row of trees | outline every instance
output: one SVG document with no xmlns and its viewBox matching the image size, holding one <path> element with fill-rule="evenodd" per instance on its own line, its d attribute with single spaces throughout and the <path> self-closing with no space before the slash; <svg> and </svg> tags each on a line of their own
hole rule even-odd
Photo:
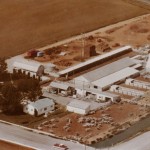
<svg viewBox="0 0 150 150">
<path fill-rule="evenodd" d="M 21 101 L 24 100 L 36 101 L 37 98 L 42 94 L 40 86 L 38 81 L 33 79 L 21 79 L 16 82 L 18 83 L 13 83 L 9 82 L 2 86 L 0 92 L 1 90 L 0 101 L 1 107 L 3 111 L 4 112 L 12 114 L 21 112 L 22 110 Z"/>
<path fill-rule="evenodd" d="M 35 101 L 37 98 L 38 97 L 42 94 L 39 82 L 40 81 L 36 79 L 22 73 L 18 73 L 14 72 L 11 74 L 6 71 L 7 67 L 7 64 L 6 64 L 4 59 L 0 59 L 0 82 L 4 82 L 4 84 L 1 84 L 0 87 L 0 104 L 1 108 L 5 113 L 14 114 L 22 112 L 22 108 L 21 101 L 26 99 L 27 100 Z"/>
</svg>

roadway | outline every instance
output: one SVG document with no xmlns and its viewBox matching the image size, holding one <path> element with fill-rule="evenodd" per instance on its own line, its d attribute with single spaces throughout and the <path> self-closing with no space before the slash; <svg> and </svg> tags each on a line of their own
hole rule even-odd
<svg viewBox="0 0 150 150">
<path fill-rule="evenodd" d="M 108 149 L 111 150 L 150 150 L 150 139 L 149 141 L 150 137 L 150 131 L 147 132 L 142 134 L 141 135 L 134 138 L 130 140 L 123 143 L 121 143 L 117 145 L 112 148 Z"/>
<path fill-rule="evenodd" d="M 64 141 L 59 139 L 57 139 L 44 135 L 43 135 L 29 131 L 26 130 L 22 128 L 14 126 L 1 123 L 0 124 L 0 140 L 2 140 L 13 143 L 28 147 L 39 150 L 52 150 L 52 148 L 53 144 L 57 143 L 61 143 L 66 145 L 68 146 L 70 150 L 85 150 L 85 146 L 81 144 L 68 141 Z M 145 133 L 144 133 L 139 136 L 132 139 L 128 141 L 121 143 L 110 148 L 109 149 L 109 150 L 127 150 L 127 149 L 134 150 L 150 150 L 150 141 L 149 143 L 150 135 L 150 131 L 149 131 Z M 86 147 L 86 150 L 95 150 L 94 148 L 90 147 Z M 104 150 L 108 150 L 108 149 L 109 148 L 99 148 L 99 149 Z M 97 149 L 98 150 L 98 147 Z"/>
<path fill-rule="evenodd" d="M 59 139 L 52 138 L 52 137 L 36 133 L 28 131 L 22 128 L 14 126 L 1 123 L 0 124 L 0 140 L 2 140 L 16 144 L 31 148 L 41 150 L 53 150 L 52 147 L 55 143 L 61 143 L 67 145 L 70 150 L 83 150 L 86 148 L 84 148 L 85 146 L 80 144 L 68 141 L 64 141 Z M 87 147 L 87 150 L 93 150 L 93 148 L 89 147 Z"/>
</svg>

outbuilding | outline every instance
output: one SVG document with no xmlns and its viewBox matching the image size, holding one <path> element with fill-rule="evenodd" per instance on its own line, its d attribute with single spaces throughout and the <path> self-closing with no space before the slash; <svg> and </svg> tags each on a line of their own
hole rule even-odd
<svg viewBox="0 0 150 150">
<path fill-rule="evenodd" d="M 54 110 L 55 104 L 53 100 L 48 98 L 42 98 L 44 99 L 40 99 L 34 102 L 28 102 L 25 106 L 24 104 L 23 111 L 24 112 L 34 116 L 38 116 L 43 114 L 47 114 L 49 112 Z"/>
<path fill-rule="evenodd" d="M 56 82 L 54 81 L 50 83 L 50 87 L 58 93 L 63 93 L 67 95 L 71 95 L 73 91 L 73 88 L 69 86 L 69 85 L 64 82 L 57 82 L 59 81 Z"/>
<path fill-rule="evenodd" d="M 18 70 L 22 70 L 22 71 L 34 73 L 38 76 L 42 76 L 44 73 L 44 66 L 39 63 L 31 62 L 33 61 L 23 62 L 15 61 L 13 64 L 13 68 Z"/>
<path fill-rule="evenodd" d="M 85 115 L 89 113 L 88 112 L 90 111 L 90 103 L 84 102 L 85 101 L 76 100 L 72 100 L 67 106 L 67 110 L 71 112 L 73 112 L 79 114 Z"/>
<path fill-rule="evenodd" d="M 111 101 L 114 102 L 122 100 L 121 99 L 119 95 L 113 94 L 109 92 L 102 92 L 96 89 L 92 89 L 88 88 L 90 89 L 86 89 L 87 93 L 87 95 L 90 94 L 95 95 L 96 100 L 97 102 L 104 101 Z"/>
</svg>

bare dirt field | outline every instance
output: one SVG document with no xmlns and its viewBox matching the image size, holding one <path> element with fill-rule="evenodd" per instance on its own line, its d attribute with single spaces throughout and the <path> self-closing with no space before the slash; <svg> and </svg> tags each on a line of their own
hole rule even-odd
<svg viewBox="0 0 150 150">
<path fill-rule="evenodd" d="M 36 0 L 28 0 L 24 1 L 16 0 L 6 0 L 4 1 L 0 1 L 0 37 L 0 56 L 10 56 L 22 53 L 29 49 L 38 48 L 57 41 L 85 32 L 91 31 L 107 25 L 131 18 L 150 12 L 150 11 L 144 8 L 130 4 L 121 0 L 114 0 L 116 1 L 108 0 L 87 0 L 42 0 L 44 1 Z"/>
<path fill-rule="evenodd" d="M 32 150 L 28 148 L 27 148 L 17 145 L 9 143 L 2 141 L 0 141 L 0 146 L 1 148 L 0 149 L 3 150 Z"/>
</svg>

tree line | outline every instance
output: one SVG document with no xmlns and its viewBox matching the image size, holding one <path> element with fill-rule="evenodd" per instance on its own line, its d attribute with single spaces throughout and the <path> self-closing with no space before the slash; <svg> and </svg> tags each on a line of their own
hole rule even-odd
<svg viewBox="0 0 150 150">
<path fill-rule="evenodd" d="M 24 74 L 26 73 L 13 71 L 13 73 L 8 73 L 7 70 L 7 65 L 5 61 L 5 59 L 0 58 L 0 104 L 1 110 L 5 113 L 13 114 L 20 113 L 21 113 L 23 109 L 22 108 L 21 102 L 24 100 L 36 101 L 37 98 L 42 95 L 41 88 L 40 89 L 39 79 L 34 78 L 36 77 L 31 78 L 29 74 Z"/>
</svg>

